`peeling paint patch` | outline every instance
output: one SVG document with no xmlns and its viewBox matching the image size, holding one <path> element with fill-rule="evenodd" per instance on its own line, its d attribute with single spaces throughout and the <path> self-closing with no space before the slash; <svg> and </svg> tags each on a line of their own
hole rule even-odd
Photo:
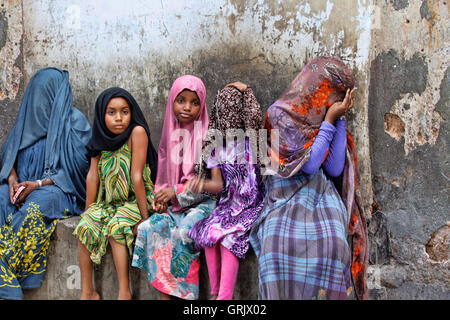
<svg viewBox="0 0 450 320">
<path fill-rule="evenodd" d="M 373 14 L 374 10 L 370 3 L 363 2 L 360 0 L 358 2 L 358 15 L 356 19 L 359 23 L 357 29 L 360 33 L 358 38 L 357 43 L 358 50 L 355 63 L 359 70 L 362 70 L 367 63 L 368 62 L 371 44 L 371 35 L 374 15 Z"/>
<path fill-rule="evenodd" d="M 431 13 L 429 9 L 428 2 L 428 0 L 423 0 L 422 4 L 420 8 L 420 14 L 422 19 L 430 20 L 432 17 Z"/>
<path fill-rule="evenodd" d="M 398 179 L 394 179 L 392 182 L 393 185 L 397 187 L 400 187 L 400 181 Z"/>
<path fill-rule="evenodd" d="M 0 12 L 0 49 L 5 46 L 7 38 L 8 21 L 7 20 L 4 12 Z"/>
<path fill-rule="evenodd" d="M 432 235 L 430 239 L 425 246 L 425 249 L 431 260 L 438 262 L 445 262 L 450 259 L 449 255 L 450 249 L 450 223 L 446 223 L 448 224 L 439 229 Z"/>
<path fill-rule="evenodd" d="M 394 10 L 391 4 L 387 6 L 380 5 L 380 0 L 375 7 L 379 9 L 379 14 L 382 19 L 376 30 L 372 33 L 377 52 L 386 51 L 393 49 L 403 53 L 405 57 L 409 59 L 417 52 L 421 52 L 425 54 L 431 54 L 436 50 L 448 46 L 449 40 L 448 15 L 450 3 L 448 1 L 428 0 L 417 0 L 413 1 L 409 1 L 409 6 L 401 10 Z"/>
<path fill-rule="evenodd" d="M 405 8 L 409 6 L 409 4 L 408 0 L 390 0 L 390 1 L 393 6 L 395 10 L 400 10 Z"/>
<path fill-rule="evenodd" d="M 427 60 L 428 72 L 426 88 L 422 93 L 411 93 L 403 94 L 401 99 L 397 100 L 390 112 L 398 116 L 405 124 L 405 130 L 404 134 L 405 142 L 404 149 L 406 155 L 419 146 L 426 144 L 435 144 L 439 134 L 442 118 L 439 112 L 435 112 L 435 107 L 440 99 L 440 93 L 439 88 L 445 74 L 445 72 L 450 62 L 449 53 L 449 48 L 444 48 L 429 56 Z"/>
<path fill-rule="evenodd" d="M 427 144 L 435 145 L 439 135 L 442 116 L 435 110 L 440 99 L 440 93 L 439 89 L 450 61 L 449 52 L 450 48 L 446 47 L 427 56 L 423 56 L 416 52 L 411 59 L 405 59 L 403 55 L 399 56 L 396 50 L 382 53 L 372 62 L 371 73 L 371 92 L 369 98 L 369 108 L 377 107 L 376 113 L 383 113 L 375 116 L 381 117 L 383 129 L 384 125 L 384 115 L 388 113 L 399 117 L 405 125 L 404 140 L 404 151 L 406 155 L 420 146 Z M 379 120 L 372 120 L 375 125 Z"/>
<path fill-rule="evenodd" d="M 401 118 L 394 114 L 387 113 L 384 117 L 385 119 L 385 132 L 388 132 L 387 133 L 398 141 L 404 136 L 405 130 L 405 125 Z"/>
</svg>

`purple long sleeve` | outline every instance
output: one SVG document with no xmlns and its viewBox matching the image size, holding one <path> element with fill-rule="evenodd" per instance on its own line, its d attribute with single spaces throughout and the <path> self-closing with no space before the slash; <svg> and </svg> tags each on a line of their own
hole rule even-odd
<svg viewBox="0 0 450 320">
<path fill-rule="evenodd" d="M 336 120 L 335 123 L 336 131 L 334 135 L 333 139 L 330 145 L 330 149 L 327 158 L 324 163 L 323 166 L 327 173 L 332 177 L 336 177 L 340 175 L 344 169 L 346 153 L 347 133 L 345 124 L 345 120 Z"/>
<path fill-rule="evenodd" d="M 320 167 L 328 149 L 330 150 L 326 160 L 323 165 L 324 168 L 329 175 L 333 177 L 336 177 L 340 175 L 344 167 L 345 161 L 345 148 L 347 141 L 345 124 L 345 120 L 335 120 L 336 127 L 326 121 L 322 122 L 317 135 L 311 147 L 310 159 L 302 166 L 302 171 L 308 174 L 314 174 Z"/>
</svg>

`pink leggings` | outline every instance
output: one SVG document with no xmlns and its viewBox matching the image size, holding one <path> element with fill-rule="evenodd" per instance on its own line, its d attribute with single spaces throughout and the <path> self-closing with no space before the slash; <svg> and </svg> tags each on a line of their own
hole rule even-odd
<svg viewBox="0 0 450 320">
<path fill-rule="evenodd" d="M 211 295 L 218 295 L 217 300 L 232 300 L 239 264 L 238 258 L 226 248 L 218 243 L 216 243 L 212 248 L 206 247 L 205 250 L 205 255 L 207 263 L 211 289 Z"/>
</svg>

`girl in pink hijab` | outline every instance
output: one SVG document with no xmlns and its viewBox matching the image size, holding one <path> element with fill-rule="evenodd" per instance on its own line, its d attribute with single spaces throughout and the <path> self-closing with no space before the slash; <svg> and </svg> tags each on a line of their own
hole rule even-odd
<svg viewBox="0 0 450 320">
<path fill-rule="evenodd" d="M 161 299 L 168 299 L 173 296 L 185 299 L 198 299 L 199 286 L 199 251 L 195 249 L 192 239 L 187 234 L 195 223 L 210 214 L 215 209 L 215 201 L 203 194 L 195 194 L 185 189 L 186 183 L 194 177 L 194 171 L 195 163 L 200 159 L 202 144 L 208 128 L 209 120 L 206 105 L 206 89 L 201 79 L 191 75 L 186 75 L 176 79 L 171 88 L 167 102 L 165 119 L 158 154 L 158 172 L 155 185 L 155 198 L 152 206 L 156 213 L 139 225 L 133 257 L 132 265 L 148 272 L 148 280 L 161 294 Z"/>
</svg>

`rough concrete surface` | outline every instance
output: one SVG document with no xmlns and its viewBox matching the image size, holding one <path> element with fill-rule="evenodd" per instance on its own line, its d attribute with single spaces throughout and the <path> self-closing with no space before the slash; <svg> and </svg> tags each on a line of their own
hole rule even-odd
<svg viewBox="0 0 450 320">
<path fill-rule="evenodd" d="M 384 218 L 375 220 L 376 230 L 388 231 L 371 234 L 372 275 L 379 280 L 374 282 L 371 292 L 373 299 L 450 299 L 449 242 L 448 238 L 450 169 L 448 155 L 449 136 L 448 131 L 449 109 L 449 74 L 448 3 L 444 1 L 404 1 L 385 7 L 382 1 L 375 1 L 381 8 L 381 13 L 385 18 L 381 27 L 373 30 L 370 71 L 369 97 L 368 101 L 372 180 L 374 203 Z M 393 30 L 396 36 L 392 37 Z"/>
<path fill-rule="evenodd" d="M 51 242 L 47 270 L 42 288 L 24 290 L 24 299 L 31 300 L 58 300 L 79 299 L 81 294 L 80 270 L 78 264 L 77 254 L 78 240 L 71 234 L 80 220 L 79 216 L 59 221 Z M 117 298 L 118 290 L 118 282 L 110 247 L 99 265 L 94 265 L 93 277 L 94 281 L 94 287 L 104 300 L 113 300 Z M 239 265 L 237 284 L 235 288 L 234 299 L 241 300 L 257 299 L 258 292 L 256 267 L 256 258 L 252 250 L 250 251 L 246 260 Z M 131 266 L 130 258 L 130 284 L 133 299 L 146 300 L 156 300 L 160 298 L 160 293 L 149 284 L 146 272 Z M 210 297 L 209 280 L 204 256 L 202 253 L 201 258 L 199 299 L 206 300 Z"/>
</svg>

